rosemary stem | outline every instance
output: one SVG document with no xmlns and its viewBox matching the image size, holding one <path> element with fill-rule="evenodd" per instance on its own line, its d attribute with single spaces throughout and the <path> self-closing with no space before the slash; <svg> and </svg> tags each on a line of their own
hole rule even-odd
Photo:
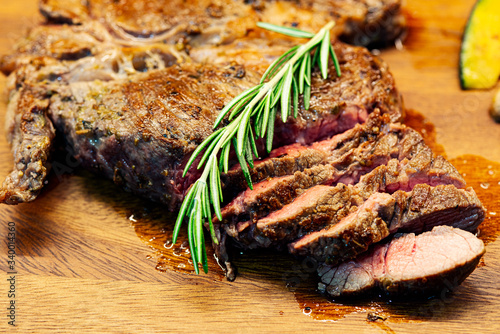
<svg viewBox="0 0 500 334">
<path fill-rule="evenodd" d="M 303 45 L 298 48 L 295 54 L 288 62 L 291 67 L 308 52 L 317 44 L 322 40 L 327 32 L 334 27 L 335 23 L 336 22 L 332 21 L 327 24 L 311 39 L 307 43 Z M 288 66 L 283 66 L 276 75 L 273 76 L 272 79 L 264 84 L 259 92 L 249 103 L 244 110 L 248 112 L 253 109 L 256 104 L 267 94 L 273 89 L 286 73 L 288 69 Z M 242 155 L 244 148 L 244 140 L 239 140 L 237 144 L 237 148 L 238 154 Z M 241 119 L 239 117 L 232 122 Z M 246 113 L 244 112 L 239 116 Z"/>
</svg>

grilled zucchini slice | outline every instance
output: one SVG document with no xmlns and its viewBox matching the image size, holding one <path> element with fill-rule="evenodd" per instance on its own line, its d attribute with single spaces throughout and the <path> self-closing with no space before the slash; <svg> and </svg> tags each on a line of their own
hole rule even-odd
<svg viewBox="0 0 500 334">
<path fill-rule="evenodd" d="M 470 15 L 463 37 L 460 56 L 460 80 L 462 89 L 485 89 L 493 87 L 498 80 L 500 73 L 500 0 L 478 0 L 475 5 Z"/>
</svg>

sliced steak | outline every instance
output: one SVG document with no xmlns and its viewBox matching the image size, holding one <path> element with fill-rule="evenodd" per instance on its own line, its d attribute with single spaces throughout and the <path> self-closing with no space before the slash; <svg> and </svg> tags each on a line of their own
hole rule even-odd
<svg viewBox="0 0 500 334">
<path fill-rule="evenodd" d="M 253 202 L 251 198 L 246 199 L 247 196 L 251 197 L 256 196 L 269 198 L 269 202 L 276 202 L 271 197 L 282 197 L 283 193 L 280 189 L 280 185 L 286 183 L 290 189 L 294 189 L 300 193 L 300 182 L 295 182 L 302 179 L 302 175 L 308 174 L 313 175 L 317 174 L 316 170 L 306 171 L 316 165 L 329 165 L 333 167 L 330 172 L 332 180 L 327 179 L 327 183 L 340 178 L 346 174 L 342 170 L 349 166 L 353 174 L 357 174 L 358 169 L 368 168 L 372 165 L 381 162 L 373 161 L 377 155 L 368 154 L 368 150 L 356 150 L 363 142 L 368 142 L 374 147 L 380 138 L 391 132 L 392 126 L 388 124 L 388 119 L 378 116 L 379 112 L 375 111 L 365 124 L 357 125 L 353 128 L 324 141 L 316 142 L 309 146 L 296 143 L 273 150 L 268 158 L 255 162 L 255 167 L 249 170 L 252 180 L 256 185 L 254 191 L 249 189 L 241 168 L 238 164 L 226 174 L 222 174 L 222 185 L 225 190 L 223 196 L 231 198 L 239 194 L 234 201 L 224 208 L 223 217 L 226 221 L 235 211 L 239 214 L 246 213 L 252 216 L 262 216 L 251 211 L 251 207 L 257 208 L 258 204 Z M 283 204 L 289 203 L 294 198 L 289 196 L 290 200 L 280 199 Z M 278 180 L 271 179 L 283 176 L 291 176 Z M 389 152 L 385 153 L 385 160 L 389 159 Z M 280 206 L 275 206 L 268 211 L 278 209 Z M 260 185 L 260 182 L 267 182 L 268 185 Z M 259 195 L 259 192 L 264 192 L 269 195 Z M 400 127 L 396 127 L 395 132 L 399 132 Z M 358 164 L 349 162 L 359 160 Z M 303 170 L 305 174 L 296 173 Z M 309 187 L 315 184 L 309 183 L 303 185 L 310 184 Z"/>
<path fill-rule="evenodd" d="M 313 186 L 321 184 L 331 184 L 338 176 L 339 172 L 331 165 L 317 165 L 302 171 L 298 171 L 291 175 L 272 178 L 257 183 L 254 187 L 243 192 L 222 209 L 223 224 L 236 223 L 249 220 L 252 221 L 265 216 L 291 202 L 305 191 Z M 214 217 L 215 223 L 219 221 Z"/>
<path fill-rule="evenodd" d="M 381 128 L 379 135 L 360 136 L 373 127 L 374 118 L 365 123 L 329 140 L 314 143 L 311 147 L 321 148 L 320 152 L 328 152 L 324 161 L 328 161 L 332 164 L 318 165 L 287 176 L 271 178 L 256 184 L 253 190 L 248 189 L 240 194 L 222 210 L 223 221 L 219 223 L 215 218 L 215 226 L 220 237 L 229 234 L 239 247 L 248 248 L 267 247 L 284 248 L 284 244 L 308 234 L 321 235 L 317 228 L 333 226 L 348 212 L 363 204 L 371 195 L 381 192 L 392 193 L 401 190 L 394 195 L 400 206 L 398 213 L 407 205 L 405 191 L 410 192 L 416 187 L 414 195 L 421 196 L 424 190 L 434 189 L 426 186 L 451 185 L 449 195 L 457 195 L 458 190 L 465 187 L 465 181 L 455 168 L 441 156 L 435 156 L 416 132 L 403 126 L 377 124 Z M 474 193 L 464 192 L 469 197 L 467 203 L 462 203 L 465 210 L 465 214 L 476 227 L 481 221 L 483 216 L 475 216 L 468 209 L 481 211 L 482 207 Z M 337 190 L 327 191 L 316 184 L 339 184 L 349 184 L 343 191 L 344 196 L 331 197 Z M 265 161 L 271 165 L 273 160 L 283 159 L 279 153 L 290 151 L 294 155 L 302 145 L 295 145 L 289 150 L 285 147 L 272 152 L 272 157 Z M 438 195 L 432 195 L 424 211 L 438 211 L 428 216 L 428 220 L 441 210 L 431 206 L 431 202 L 443 204 Z M 292 245 L 289 251 L 303 255 L 310 255 L 308 248 L 309 237 L 303 237 L 307 241 L 302 245 L 299 240 L 299 252 Z M 366 250 L 369 244 L 357 243 L 361 246 L 354 253 L 350 247 L 342 251 L 353 256 L 358 252 Z M 214 246 L 218 255 L 229 260 L 228 254 L 222 254 L 220 247 L 227 248 L 220 242 Z M 315 250 L 322 261 L 323 244 L 314 244 Z M 330 203 L 330 207 L 316 210 L 318 203 Z M 334 212 L 339 205 L 345 210 L 338 214 Z M 327 211 L 332 218 L 330 222 L 324 217 Z M 307 221 L 317 221 L 317 224 L 306 224 Z M 453 204 L 447 204 L 452 211 Z M 311 176 L 321 175 L 317 179 Z M 392 222 L 399 222 L 400 217 Z M 409 218 L 407 213 L 403 220 Z M 300 247 L 305 247 L 302 253 Z M 327 253 L 332 247 L 327 247 Z"/>
<path fill-rule="evenodd" d="M 316 231 L 339 221 L 349 213 L 350 209 L 350 189 L 345 184 L 340 184 L 334 187 L 319 185 L 309 189 L 301 195 L 292 203 L 286 205 L 280 210 L 274 212 L 254 223 L 249 221 L 239 223 L 235 225 L 235 231 L 230 231 L 227 233 L 241 243 L 246 243 L 247 248 L 268 247 L 274 246 L 278 248 L 288 242 L 296 239 L 312 231 Z"/>
<path fill-rule="evenodd" d="M 261 247 L 278 246 L 307 234 L 318 230 L 318 226 L 300 226 L 300 233 L 295 233 L 297 222 L 306 221 L 325 221 L 324 227 L 334 225 L 350 210 L 362 205 L 373 195 L 381 192 L 392 193 L 398 191 L 393 197 L 398 206 L 396 213 L 400 214 L 409 198 L 414 201 L 416 197 L 425 197 L 424 191 L 441 191 L 439 187 L 433 188 L 416 182 L 430 180 L 429 171 L 433 172 L 442 177 L 433 179 L 434 186 L 441 185 L 456 184 L 461 188 L 465 187 L 465 182 L 454 168 L 448 174 L 437 168 L 426 168 L 419 170 L 413 168 L 411 161 L 394 159 L 389 161 L 388 166 L 384 165 L 361 177 L 361 181 L 354 186 L 340 183 L 336 188 L 342 189 L 342 196 L 331 197 L 339 191 L 321 191 L 327 186 L 316 186 L 308 190 L 280 210 L 273 212 L 264 218 L 250 222 L 236 223 L 236 230 L 239 234 L 229 234 L 239 241 L 243 239 L 249 240 L 254 238 Z M 447 193 L 449 197 L 448 201 L 454 201 L 460 206 L 467 207 L 466 202 L 476 205 L 476 210 L 481 208 L 475 193 L 463 192 L 467 200 L 458 198 L 459 192 L 455 192 L 453 186 Z M 401 226 L 411 225 L 406 220 L 413 219 L 406 213 L 404 218 L 386 220 L 386 222 L 400 222 Z M 420 205 L 429 212 L 440 210 L 427 203 Z M 317 203 L 329 203 L 329 208 L 318 210 Z M 441 195 L 433 193 L 428 200 L 432 202 Z M 394 233 L 400 225 L 390 225 L 390 232 Z M 464 227 L 469 221 L 465 220 L 461 223 L 455 222 L 456 226 Z M 323 216 L 327 210 L 332 218 L 329 222 Z M 468 212 L 464 214 L 471 219 L 476 218 L 472 212 Z M 234 223 L 223 226 L 229 230 L 233 230 Z M 453 206 L 442 202 L 447 198 L 443 198 L 440 205 Z M 339 213 L 335 213 L 339 206 L 343 210 Z M 424 211 L 417 207 L 418 212 Z M 451 220 L 458 217 L 452 216 Z M 306 207 L 309 202 L 310 208 Z M 394 208 L 389 211 L 394 212 Z M 414 206 L 418 204 L 410 204 Z"/>
<path fill-rule="evenodd" d="M 288 176 L 271 178 L 256 184 L 252 190 L 248 189 L 240 194 L 222 210 L 223 221 L 219 224 L 215 218 L 216 227 L 225 229 L 238 240 L 251 238 L 258 235 L 259 227 L 253 235 L 245 232 L 244 237 L 237 234 L 243 232 L 240 222 L 245 222 L 244 226 L 248 227 L 270 213 L 288 204 L 295 205 L 294 200 L 306 190 L 318 184 L 333 185 L 339 183 L 356 185 L 350 189 L 350 202 L 354 205 L 359 206 L 373 194 L 377 192 L 393 193 L 398 190 L 410 191 L 418 184 L 425 183 L 433 186 L 451 184 L 458 188 L 465 188 L 465 181 L 455 168 L 441 156 L 435 157 L 429 148 L 424 145 L 415 145 L 413 154 L 398 154 L 397 149 L 406 138 L 416 136 L 413 131 L 407 131 L 405 136 L 394 141 L 384 139 L 389 135 L 380 135 L 369 145 L 370 149 L 356 147 L 348 152 L 342 151 L 347 145 L 342 146 L 341 150 L 343 159 L 336 158 L 334 164 L 319 165 L 300 171 Z M 262 245 L 279 243 L 291 239 L 279 237 L 270 241 L 262 242 Z M 283 216 L 277 211 L 271 215 L 275 224 L 280 224 L 278 217 Z M 390 158 L 393 156 L 404 157 L 402 161 Z M 315 143 L 316 146 L 326 147 L 325 144 Z M 350 164 L 346 165 L 344 161 L 347 156 Z M 378 144 L 390 142 L 394 146 Z M 313 212 L 308 219 L 315 219 Z M 377 167 L 381 162 L 386 164 Z M 372 149 L 378 147 L 383 147 L 383 149 Z M 335 155 L 335 149 L 330 155 Z M 410 156 L 409 160 L 403 156 Z"/>
<path fill-rule="evenodd" d="M 326 158 L 326 152 L 310 148 L 301 144 L 293 144 L 271 151 L 271 157 L 260 160 L 254 162 L 254 168 L 249 169 L 250 176 L 253 183 L 256 183 L 273 178 L 292 175 L 299 171 L 303 171 L 316 165 L 322 165 Z M 221 180 L 224 198 L 232 198 L 246 189 L 248 189 L 248 185 L 240 166 L 237 164 L 227 173 L 221 175 Z"/>
<path fill-rule="evenodd" d="M 367 250 L 374 240 L 399 232 L 414 232 L 418 233 L 429 230 L 438 225 L 447 225 L 471 231 L 475 231 L 484 218 L 485 210 L 472 189 L 458 189 L 452 185 L 441 185 L 434 187 L 424 184 L 417 184 L 411 192 L 398 191 L 392 195 L 385 194 L 394 200 L 387 209 L 393 215 L 385 217 L 383 225 L 376 225 L 381 229 L 363 229 L 361 224 L 356 230 L 348 224 L 353 219 L 344 218 L 348 223 L 342 222 L 318 231 L 309 234 L 289 245 L 289 251 L 293 254 L 304 256 L 312 256 L 320 262 L 336 265 L 349 258 L 353 258 L 359 254 Z M 376 193 L 367 198 L 374 200 L 378 198 Z M 371 240 L 369 234 L 374 234 Z"/>
<path fill-rule="evenodd" d="M 219 111 L 235 96 L 257 83 L 266 67 L 296 41 L 256 27 L 258 21 L 296 26 L 301 29 L 316 31 L 328 21 L 337 21 L 332 35 L 355 44 L 371 45 L 391 42 L 401 34 L 404 23 L 400 13 L 400 0 L 234 1 L 230 3 L 208 0 L 161 0 L 145 2 L 100 0 L 76 1 L 40 0 L 40 9 L 49 24 L 35 28 L 12 55 L 0 58 L 0 70 L 9 75 L 10 102 L 7 122 L 15 160 L 14 169 L 0 189 L 0 202 L 14 204 L 33 200 L 44 184 L 50 163 L 48 159 L 57 130 L 81 165 L 109 178 L 126 189 L 175 209 L 200 172 L 193 167 L 184 179 L 181 175 L 189 155 L 213 131 L 212 125 Z M 310 110 L 302 109 L 285 124 L 277 117 L 273 143 L 276 148 L 268 158 L 257 161 L 250 174 L 257 187 L 243 193 L 224 209 L 224 222 L 216 222 L 216 234 L 220 243 L 216 252 L 232 279 L 234 275 L 226 248 L 226 239 L 229 235 L 241 247 L 286 247 L 294 254 L 311 255 L 332 265 L 354 257 L 373 244 L 397 232 L 422 232 L 442 223 L 474 230 L 484 217 L 484 208 L 453 167 L 441 157 L 435 157 L 417 133 L 399 124 L 390 124 L 402 120 L 402 102 L 386 65 L 367 50 L 334 42 L 342 74 L 339 79 L 331 65 L 328 80 L 323 80 L 317 70 L 312 73 Z M 395 246 L 381 246 L 377 254 L 384 252 L 384 275 L 373 275 L 358 290 L 389 280 L 393 283 L 386 290 L 399 292 L 399 286 L 418 286 L 420 278 L 433 281 L 437 271 L 421 276 L 394 271 L 390 254 L 399 248 L 397 241 L 412 238 L 406 236 L 394 240 Z M 231 161 L 232 168 L 223 178 L 224 193 L 228 201 L 247 187 L 237 162 Z M 464 278 L 473 267 L 454 264 L 444 271 Z M 328 277 L 333 267 L 323 267 L 323 277 Z M 476 258 L 468 256 L 466 263 L 477 263 Z"/>
<path fill-rule="evenodd" d="M 452 185 L 459 189 L 466 188 L 466 182 L 457 170 L 447 161 L 441 156 L 434 157 L 429 147 L 425 147 L 410 160 L 405 158 L 401 161 L 394 159 L 390 160 L 386 165 L 379 166 L 369 173 L 361 176 L 360 181 L 354 186 L 352 202 L 360 204 L 375 192 L 380 192 L 393 193 L 399 190 L 408 192 L 413 190 L 418 184 L 426 184 L 431 186 L 446 185 Z M 424 155 L 427 159 L 422 159 Z"/>
<path fill-rule="evenodd" d="M 392 195 L 396 200 L 396 206 L 394 211 L 394 215 L 389 224 L 390 233 L 401 232 L 410 232 L 419 233 L 430 230 L 435 226 L 440 225 L 447 225 L 473 232 L 483 220 L 485 216 L 485 209 L 472 188 L 458 189 L 451 185 L 443 185 L 432 187 L 424 184 L 420 184 L 415 186 L 411 192 L 398 191 Z"/>
<path fill-rule="evenodd" d="M 293 254 L 306 255 L 310 255 L 321 262 L 325 261 L 338 263 L 353 258 L 354 256 L 367 250 L 370 245 L 379 241 L 387 237 L 390 233 L 386 222 L 391 219 L 394 211 L 395 199 L 388 194 L 382 193 L 376 193 L 371 196 L 355 211 L 338 222 L 334 221 L 329 227 L 309 234 L 303 237 L 289 245 L 289 251 Z"/>
<path fill-rule="evenodd" d="M 318 286 L 320 290 L 333 297 L 344 297 L 361 294 L 371 290 L 381 291 L 386 294 L 399 296 L 406 295 L 427 296 L 431 294 L 440 294 L 457 286 L 474 270 L 485 251 L 483 242 L 467 231 L 447 226 L 436 226 L 431 231 L 418 235 L 412 233 L 398 235 L 392 240 L 375 246 L 367 252 L 354 260 L 343 263 L 336 267 L 331 265 L 319 265 L 318 272 L 321 281 Z"/>
</svg>

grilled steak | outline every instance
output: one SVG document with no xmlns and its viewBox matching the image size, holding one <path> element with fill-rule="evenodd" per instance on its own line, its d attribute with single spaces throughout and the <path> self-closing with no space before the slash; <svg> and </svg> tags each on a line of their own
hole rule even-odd
<svg viewBox="0 0 500 334">
<path fill-rule="evenodd" d="M 13 54 L 0 58 L 0 70 L 6 74 L 12 73 L 9 82 L 11 101 L 9 115 L 10 137 L 16 137 L 26 149 L 16 150 L 16 162 L 0 193 L 0 202 L 17 203 L 33 200 L 40 190 L 48 170 L 48 158 L 54 135 L 51 121 L 59 134 L 63 134 L 69 148 L 82 165 L 112 179 L 127 189 L 176 209 L 188 186 L 199 176 L 194 170 L 183 180 L 180 173 L 188 156 L 212 131 L 212 124 L 219 110 L 236 95 L 257 83 L 262 73 L 274 58 L 298 42 L 255 27 L 258 21 L 293 25 L 303 29 L 315 31 L 332 19 L 338 23 L 333 34 L 359 44 L 388 43 L 402 32 L 404 21 L 400 15 L 400 0 L 346 2 L 342 0 L 313 2 L 261 1 L 251 3 L 241 0 L 228 3 L 208 0 L 172 1 L 159 0 L 150 2 L 93 0 L 85 1 L 40 0 L 40 10 L 50 23 L 37 27 L 20 43 Z M 312 76 L 311 110 L 301 110 L 299 117 L 286 126 L 277 118 L 275 144 L 306 143 L 344 131 L 365 120 L 371 111 L 378 109 L 398 120 L 401 116 L 401 101 L 385 64 L 364 49 L 337 43 L 335 47 L 343 74 L 340 80 L 331 75 L 329 81 L 323 81 L 317 73 Z M 23 127 L 19 114 L 26 113 L 24 102 L 29 100 L 37 105 L 36 114 L 45 121 L 44 145 L 37 145 L 29 139 L 40 134 L 30 126 Z M 238 50 L 236 58 L 223 50 Z"/>
<path fill-rule="evenodd" d="M 247 221 L 239 221 L 234 219 L 232 223 L 224 222 L 221 227 L 239 242 L 249 245 L 257 244 L 261 247 L 278 246 L 308 234 L 322 236 L 322 231 L 311 233 L 324 227 L 335 226 L 340 219 L 347 215 L 350 209 L 361 205 L 374 194 L 385 191 L 391 193 L 398 190 L 394 195 L 394 203 L 398 207 L 390 210 L 395 216 L 386 221 L 389 225 L 391 234 L 402 228 L 406 229 L 413 228 L 413 231 L 429 229 L 423 223 L 433 218 L 436 213 L 446 209 L 451 211 L 447 213 L 450 225 L 456 224 L 463 228 L 473 230 L 482 219 L 475 210 L 481 211 L 481 206 L 472 190 L 466 191 L 451 186 L 447 188 L 433 187 L 423 184 L 412 186 L 415 181 L 421 180 L 418 173 L 408 173 L 407 167 L 410 163 L 405 159 L 401 164 L 394 159 L 389 162 L 390 173 L 385 166 L 379 167 L 372 172 L 361 178 L 360 182 L 354 186 L 346 186 L 340 182 L 337 187 L 315 186 L 307 190 L 288 204 L 261 219 L 251 219 Z M 443 185 L 451 178 L 454 182 L 464 185 L 463 178 L 454 178 L 447 174 L 440 179 Z M 280 193 L 274 193 L 269 202 L 277 208 L 281 202 Z M 418 219 L 418 225 L 414 224 L 417 218 L 406 211 L 414 211 L 425 217 Z M 466 222 L 458 219 L 453 213 L 461 215 L 462 219 L 468 218 L 467 222 L 472 222 L 472 226 L 468 227 Z M 416 200 L 427 195 L 432 197 L 416 204 Z M 315 223 L 304 226 L 303 221 L 312 221 Z M 290 197 L 292 192 L 285 192 L 286 199 Z M 292 247 L 291 252 L 297 252 L 297 248 Z M 265 187 L 269 182 L 263 182 Z M 340 208 L 342 212 L 337 213 Z"/>
<path fill-rule="evenodd" d="M 407 127 L 395 124 L 384 124 L 374 112 L 366 123 L 324 141 L 316 142 L 309 146 L 294 145 L 277 149 L 271 153 L 271 157 L 262 162 L 265 168 L 258 165 L 252 172 L 256 179 L 265 179 L 255 185 L 253 190 L 248 189 L 242 192 L 222 210 L 223 222 L 215 221 L 215 227 L 221 242 L 215 246 L 216 253 L 230 273 L 234 273 L 224 242 L 229 239 L 233 245 L 243 248 L 256 248 L 269 247 L 288 250 L 293 254 L 313 257 L 319 261 L 338 264 L 367 250 L 369 246 L 397 232 L 424 232 L 437 225 L 448 225 L 474 231 L 484 218 L 484 209 L 473 190 L 466 187 L 465 181 L 453 166 L 441 156 L 435 156 L 419 134 Z M 236 166 L 232 176 L 240 174 Z M 282 164 L 290 159 L 294 164 Z M 322 157 L 311 161 L 311 156 Z M 293 170 L 306 166 L 298 172 Z M 303 152 L 309 153 L 302 159 Z"/>
<path fill-rule="evenodd" d="M 227 232 L 238 241 L 249 243 L 249 248 L 279 246 L 285 243 L 293 240 L 310 232 L 319 230 L 330 225 L 335 224 L 348 214 L 350 209 L 350 190 L 345 184 L 340 184 L 334 187 L 319 185 L 309 189 L 299 196 L 291 203 L 278 210 L 271 213 L 267 216 L 254 222 L 248 221 L 236 224 L 234 233 L 230 228 Z"/>
<path fill-rule="evenodd" d="M 340 171 L 347 171 L 338 173 L 338 178 L 355 178 L 381 164 L 385 164 L 392 156 L 401 158 L 409 157 L 417 151 L 424 145 L 422 137 L 413 130 L 397 124 L 389 124 L 388 117 L 380 117 L 377 109 L 364 125 L 358 125 L 351 129 L 326 140 L 315 142 L 310 145 L 295 144 L 279 148 L 272 151 L 269 158 L 256 162 L 254 168 L 249 171 L 253 182 L 259 182 L 268 178 L 289 175 L 306 169 L 318 164 L 330 164 Z M 233 197 L 248 187 L 240 167 L 237 164 L 234 169 L 222 176 L 222 182 L 227 191 L 228 197 Z"/>
<path fill-rule="evenodd" d="M 308 189 L 316 185 L 323 184 L 331 184 L 333 180 L 337 179 L 340 172 L 331 165 L 327 164 L 320 164 L 304 170 L 305 171 L 298 171 L 291 175 L 276 177 L 262 181 L 255 185 L 253 189 L 248 189 L 240 194 L 227 205 L 222 210 L 223 223 L 226 224 L 230 221 L 235 223 L 246 220 L 252 221 L 265 216 L 271 212 L 276 210 L 291 202 L 298 196 Z M 219 223 L 216 218 L 215 223 Z"/>
<path fill-rule="evenodd" d="M 474 270 L 485 251 L 483 242 L 467 231 L 446 226 L 436 226 L 431 231 L 418 235 L 412 233 L 399 235 L 389 242 L 378 244 L 366 253 L 352 261 L 346 262 L 336 267 L 331 265 L 320 265 L 318 272 L 320 277 L 319 290 L 324 292 L 333 297 L 357 295 L 375 289 L 391 295 L 420 295 L 439 294 L 457 286 Z"/>
<path fill-rule="evenodd" d="M 367 250 L 369 246 L 399 231 L 422 232 L 442 223 L 474 231 L 484 218 L 484 209 L 472 189 L 465 189 L 466 183 L 455 168 L 441 156 L 435 156 L 419 134 L 404 126 L 386 123 L 374 112 L 366 123 L 326 140 L 307 145 L 294 145 L 277 149 L 251 171 L 253 181 L 264 180 L 255 184 L 253 190 L 248 189 L 242 192 L 222 210 L 223 221 L 214 224 L 222 241 L 229 239 L 238 247 L 249 248 L 270 247 L 281 249 L 287 248 L 291 253 L 303 256 L 311 256 L 322 262 L 341 263 Z M 244 182 L 239 168 L 235 167 L 229 174 L 227 181 L 233 189 L 240 189 L 238 185 Z M 217 255 L 228 268 L 230 273 L 234 273 L 224 243 L 215 246 Z"/>
<path fill-rule="evenodd" d="M 309 147 L 295 145 L 281 148 L 271 152 L 271 157 L 265 160 L 266 168 L 260 168 L 258 164 L 252 173 L 266 179 L 256 184 L 253 190 L 248 189 L 242 192 L 222 210 L 223 221 L 219 222 L 215 218 L 215 227 L 221 230 L 221 234 L 228 233 L 240 246 L 252 248 L 261 247 L 270 247 L 283 248 L 285 244 L 324 227 L 332 226 L 349 213 L 350 207 L 354 210 L 375 193 L 382 192 L 393 193 L 398 190 L 411 191 L 417 184 L 428 184 L 433 186 L 450 184 L 458 188 L 465 188 L 465 182 L 455 168 L 441 156 L 435 156 L 423 142 L 422 137 L 412 129 L 396 124 L 384 125 L 374 114 L 369 121 L 331 139 L 314 143 Z M 293 161 L 302 161 L 301 152 L 309 152 L 313 150 L 318 152 L 315 156 L 323 156 L 318 164 L 286 176 L 271 177 L 290 172 L 289 165 L 281 163 L 289 157 L 284 152 L 294 156 Z M 327 185 L 346 184 L 350 187 L 341 188 L 342 197 L 334 188 L 316 186 L 320 184 Z M 303 166 L 311 163 L 310 154 L 303 160 L 308 163 L 296 163 L 291 166 Z M 477 205 L 478 201 L 471 198 L 471 203 Z M 342 212 L 336 213 L 340 205 Z M 314 224 L 304 223 L 312 220 Z M 329 222 L 327 216 L 333 217 Z"/>
<path fill-rule="evenodd" d="M 126 74 L 133 66 L 133 56 L 127 55 L 128 49 L 115 49 L 113 54 L 104 57 L 100 67 L 95 66 L 95 57 L 85 57 L 76 61 L 58 62 L 46 57 L 22 65 L 12 74 L 12 101 L 34 99 L 47 105 L 43 112 L 45 118 L 52 121 L 57 131 L 62 134 L 82 165 L 111 179 L 125 188 L 148 198 L 166 203 L 172 208 L 176 208 L 190 184 L 198 177 L 198 172 L 193 169 L 186 178 L 182 178 L 181 171 L 190 154 L 211 132 L 215 118 L 224 105 L 243 90 L 257 83 L 262 73 L 259 68 L 254 69 L 239 65 L 202 65 L 182 61 L 182 57 L 171 54 L 172 59 L 178 59 L 180 63 L 169 66 L 160 58 L 156 63 L 148 62 L 159 69 Z M 316 72 L 313 76 L 311 106 L 309 110 L 301 110 L 297 119 L 290 119 L 289 125 L 276 121 L 275 145 L 288 144 L 295 140 L 306 143 L 340 132 L 366 120 L 368 114 L 375 110 L 395 119 L 401 118 L 401 103 L 392 78 L 385 65 L 363 49 L 336 42 L 335 46 L 341 65 L 343 76 L 339 79 L 332 72 L 328 80 L 322 80 Z M 31 189 L 28 182 L 20 183 L 10 182 L 3 187 L 11 190 L 3 202 L 16 203 L 33 199 L 40 188 Z M 11 105 L 11 130 L 19 129 L 17 113 L 22 111 Z M 92 80 L 91 66 L 97 68 L 95 75 L 102 80 Z M 157 49 L 156 56 L 165 55 L 169 48 Z M 12 175 L 26 172 L 16 165 Z M 43 180 L 47 174 L 43 170 L 36 178 Z M 103 72 L 111 74 L 109 80 L 103 81 Z M 37 89 L 37 97 L 23 96 L 32 94 L 33 89 Z M 35 88 L 15 90 L 17 86 Z M 366 80 L 359 80 L 362 71 Z M 353 89 L 341 89 L 346 85 Z M 39 160 L 32 163 L 45 163 Z"/>
</svg>

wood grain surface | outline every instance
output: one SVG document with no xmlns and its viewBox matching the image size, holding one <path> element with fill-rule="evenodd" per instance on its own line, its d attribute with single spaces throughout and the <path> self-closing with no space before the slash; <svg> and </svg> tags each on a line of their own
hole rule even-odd
<svg viewBox="0 0 500 334">
<path fill-rule="evenodd" d="M 488 213 L 480 235 L 486 243 L 486 255 L 478 268 L 455 292 L 425 301 L 390 301 L 378 298 L 340 303 L 329 301 L 314 290 L 315 282 L 308 263 L 302 263 L 280 254 L 246 252 L 238 256 L 239 277 L 233 282 L 226 282 L 212 260 L 210 274 L 192 275 L 185 246 L 169 244 L 173 218 L 158 206 L 126 194 L 107 180 L 99 179 L 76 167 L 73 173 L 50 177 L 48 186 L 34 203 L 0 207 L 0 332 L 39 333 L 149 333 L 212 332 L 233 333 L 280 332 L 427 333 L 500 333 L 500 242 L 497 238 L 499 231 L 500 206 L 498 198 L 500 187 L 500 126 L 490 119 L 487 113 L 494 91 L 460 91 L 457 77 L 458 55 L 462 31 L 474 1 L 408 0 L 406 6 L 410 32 L 402 47 L 382 51 L 381 56 L 388 62 L 409 110 L 407 122 L 421 131 L 431 145 L 452 160 L 485 203 Z M 27 28 L 41 21 L 36 0 L 0 1 L 0 54 L 8 53 Z M 16 328 L 7 325 L 8 290 L 7 243 L 8 221 L 16 224 Z M 6 176 L 12 165 L 10 149 L 2 132 L 0 136 L 0 176 Z M 3 130 L 6 100 L 0 102 L 0 125 Z M 373 322 L 367 320 L 369 314 L 382 318 Z M 5 78 L 0 77 L 0 90 L 4 90 Z M 57 158 L 64 163 L 68 157 L 63 155 Z"/>
</svg>

